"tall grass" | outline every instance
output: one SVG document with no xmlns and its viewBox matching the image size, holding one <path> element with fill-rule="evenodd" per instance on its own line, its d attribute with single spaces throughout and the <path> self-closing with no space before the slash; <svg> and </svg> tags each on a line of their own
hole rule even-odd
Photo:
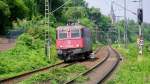
<svg viewBox="0 0 150 84">
<path fill-rule="evenodd" d="M 123 56 L 123 58 L 124 58 L 122 63 L 120 64 L 119 69 L 115 75 L 112 80 L 108 81 L 108 83 L 106 84 L 150 84 L 150 67 L 149 69 L 150 65 L 150 50 L 148 49 L 150 46 L 150 45 L 146 43 L 145 46 L 144 51 L 144 55 L 142 57 L 138 57 L 138 50 L 136 44 L 131 44 L 129 45 L 129 49 L 127 50 L 123 48 L 117 48 L 119 52 L 120 51 Z M 141 59 L 140 61 L 138 60 Z"/>
<path fill-rule="evenodd" d="M 82 72 L 83 72 L 87 69 L 85 67 L 78 64 L 76 64 L 65 68 L 57 69 L 50 70 L 49 72 L 38 74 L 35 75 L 30 78 L 23 81 L 18 84 L 32 84 L 41 83 L 45 81 L 50 81 L 49 84 L 51 81 L 51 84 L 62 84 L 67 81 L 68 81 L 74 77 L 75 76 Z"/>
</svg>

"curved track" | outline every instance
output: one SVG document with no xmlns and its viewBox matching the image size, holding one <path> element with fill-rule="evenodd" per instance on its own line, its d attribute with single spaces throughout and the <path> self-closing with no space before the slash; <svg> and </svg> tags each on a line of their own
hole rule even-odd
<svg viewBox="0 0 150 84">
<path fill-rule="evenodd" d="M 85 76 L 89 78 L 90 79 L 83 84 L 102 84 L 100 83 L 104 82 L 104 80 L 108 78 L 111 72 L 116 68 L 120 61 L 120 57 L 118 53 L 112 48 L 110 46 L 108 47 L 107 48 L 107 53 L 104 54 L 106 55 L 102 54 L 104 55 L 103 58 L 104 56 L 103 60 L 99 61 L 96 65 L 92 67 L 87 71 L 83 73 L 82 73 L 69 81 L 63 84 L 76 84 L 75 81 L 78 77 L 83 76 Z"/>
<path fill-rule="evenodd" d="M 19 75 L 13 77 L 7 78 L 0 80 L 0 84 L 15 84 L 21 81 L 30 77 L 34 74 L 38 74 L 37 73 L 49 71 L 49 69 L 56 68 L 61 68 L 69 66 L 71 66 L 72 64 L 76 64 L 74 63 L 69 63 L 61 62 L 59 63 L 45 67 L 31 71 L 23 73 Z M 97 50 L 96 49 L 94 53 L 97 53 L 100 49 L 99 47 Z"/>
<path fill-rule="evenodd" d="M 60 68 L 69 66 L 73 64 L 74 63 L 69 63 L 67 64 L 63 62 L 61 62 L 59 63 L 45 67 L 38 69 L 32 71 L 26 72 L 22 74 L 12 77 L 0 80 L 0 84 L 15 84 L 25 79 L 30 77 L 34 74 L 41 72 L 45 72 L 50 70 L 48 69 L 55 68 Z"/>
<path fill-rule="evenodd" d="M 87 77 L 91 80 L 86 81 L 84 84 L 95 84 L 102 83 L 110 74 L 116 67 L 119 64 L 120 58 L 119 54 L 112 48 L 109 46 L 107 47 L 105 47 L 100 50 L 101 49 L 97 49 L 96 52 L 94 52 L 96 55 L 97 59 L 96 59 L 92 61 L 87 61 L 81 62 L 79 63 L 85 65 L 90 69 L 85 72 L 78 75 L 69 81 L 63 84 L 70 84 L 74 83 L 76 84 L 75 81 L 78 77 L 82 76 L 82 75 Z M 63 62 L 60 62 L 60 63 L 46 67 L 32 71 L 24 73 L 20 75 L 5 79 L 1 80 L 0 79 L 0 84 L 15 84 L 23 80 L 32 76 L 32 75 L 40 72 L 45 72 L 50 70 L 48 69 L 56 68 L 60 68 L 69 66 L 73 64 L 74 64 L 76 63 L 71 63 L 67 64 Z"/>
</svg>

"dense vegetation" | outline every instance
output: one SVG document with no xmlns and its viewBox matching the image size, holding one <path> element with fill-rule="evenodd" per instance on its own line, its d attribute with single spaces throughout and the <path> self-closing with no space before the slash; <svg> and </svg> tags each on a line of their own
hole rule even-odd
<svg viewBox="0 0 150 84">
<path fill-rule="evenodd" d="M 106 43 L 107 39 L 106 39 L 109 29 L 111 25 L 111 21 L 109 17 L 102 15 L 99 9 L 93 8 L 95 7 L 89 8 L 88 9 L 88 4 L 83 0 L 71 0 L 67 3 L 61 8 L 50 15 L 50 32 L 52 40 L 51 50 L 52 56 L 52 57 L 49 61 L 48 57 L 45 57 L 44 46 L 44 34 L 46 30 L 47 32 L 47 25 L 44 24 L 44 7 L 45 2 L 42 0 L 0 0 L 0 35 L 6 34 L 10 29 L 19 28 L 24 28 L 25 32 L 20 36 L 19 37 L 16 42 L 16 47 L 4 52 L 0 52 L 0 80 L 1 78 L 13 76 L 22 72 L 32 70 L 43 66 L 47 66 L 49 64 L 53 64 L 59 61 L 57 58 L 56 54 L 55 43 L 55 31 L 56 27 L 62 25 L 66 25 L 67 21 L 70 20 L 78 21 L 83 25 L 88 27 L 89 28 L 93 31 L 97 26 L 100 31 L 99 34 L 104 36 L 103 37 L 103 38 L 98 40 L 101 41 L 99 42 Z M 136 80 L 138 80 L 139 75 L 145 79 L 142 80 L 148 81 L 149 76 L 142 74 L 149 74 L 148 70 L 150 70 L 147 68 L 144 69 L 142 68 L 150 66 L 148 63 L 149 59 L 148 60 L 149 52 L 147 47 L 145 50 L 144 62 L 143 60 L 140 64 L 136 60 L 136 53 L 135 55 L 136 50 L 134 49 L 135 45 L 129 48 L 130 52 L 132 49 L 132 53 L 126 52 L 124 54 L 124 55 L 127 60 L 125 60 L 124 64 L 121 68 L 120 72 L 117 74 L 116 79 L 113 80 L 108 83 L 112 84 L 121 83 L 128 84 L 134 84 L 134 82 L 138 84 L 142 84 L 143 82 L 138 81 L 137 83 Z M 72 69 L 76 68 L 75 72 L 76 72 L 80 71 L 80 67 L 82 72 L 86 69 L 82 66 L 73 66 L 73 67 L 61 70 L 58 70 L 58 72 L 53 71 L 47 75 L 47 73 L 38 75 L 37 79 L 36 78 L 36 76 L 30 79 L 23 82 L 24 84 L 24 82 L 28 84 L 28 82 L 35 82 L 36 79 L 40 81 L 44 79 L 41 78 L 56 78 L 52 81 L 56 82 L 59 82 L 56 75 L 61 75 L 59 74 L 63 72 L 64 75 L 59 77 L 69 76 Z M 129 19 L 128 24 L 129 29 L 128 32 L 128 41 L 130 42 L 134 42 L 136 41 L 136 37 L 138 33 L 138 28 L 137 23 Z M 50 0 L 52 1 L 51 10 L 52 11 L 53 11 L 69 0 Z M 150 25 L 144 22 L 143 26 L 145 39 L 150 42 L 149 34 L 150 32 L 150 28 L 149 30 Z M 124 24 L 122 23 L 125 21 L 120 21 L 119 23 L 118 21 L 116 28 L 120 30 L 121 32 L 121 37 L 123 37 L 124 27 L 123 29 Z M 108 35 L 112 36 L 112 40 L 115 42 L 117 40 L 116 37 L 117 33 L 112 32 Z M 126 77 L 129 76 L 130 71 L 133 71 L 132 76 L 132 77 Z M 121 51 L 127 51 L 123 49 L 122 49 L 118 49 Z M 128 81 L 133 79 L 132 78 L 135 80 L 131 81 Z M 94 37 L 95 39 L 95 35 L 94 33 Z M 53 74 L 56 73 L 55 75 Z"/>
<path fill-rule="evenodd" d="M 53 11 L 59 7 L 63 4 L 65 3 L 67 4 L 66 5 L 53 13 L 51 16 L 51 21 L 58 24 L 66 24 L 66 22 L 70 19 L 77 21 L 79 18 L 83 24 L 88 23 L 90 23 L 89 27 L 94 27 L 95 23 L 100 27 L 103 28 L 106 26 L 110 25 L 110 19 L 101 14 L 98 9 L 93 8 L 89 8 L 86 6 L 88 6 L 86 2 L 83 0 L 50 0 L 52 4 L 51 6 L 51 10 L 49 11 Z M 16 20 L 21 19 L 25 19 L 30 20 L 34 17 L 41 16 L 41 19 L 44 15 L 45 9 L 44 11 L 45 5 L 44 7 L 45 2 L 42 0 L 10 0 L 12 1 L 6 0 L 1 0 L 0 3 L 1 3 L 0 10 L 0 19 L 1 17 L 0 26 L 1 30 L 0 34 L 4 34 L 8 29 L 12 28 L 12 22 L 19 22 Z M 67 1 L 69 3 L 66 3 Z"/>
<path fill-rule="evenodd" d="M 150 67 L 149 69 L 150 63 L 149 64 L 150 58 L 149 59 L 150 54 L 150 49 L 149 45 L 150 45 L 149 43 L 145 43 L 144 54 L 143 56 L 138 56 L 138 49 L 136 45 L 137 44 L 131 44 L 130 43 L 129 48 L 128 50 L 123 48 L 119 48 L 119 47 L 117 48 L 120 53 L 121 51 L 121 53 L 123 57 L 123 62 L 121 62 L 121 66 L 120 66 L 112 80 L 111 80 L 106 84 L 149 84 L 150 82 Z M 116 47 L 118 46 L 113 46 Z"/>
<path fill-rule="evenodd" d="M 136 42 L 137 36 L 138 38 L 139 31 L 139 27 L 137 23 L 133 20 L 128 20 L 128 42 L 131 43 L 129 42 L 133 43 Z M 144 40 L 149 41 L 150 41 L 149 35 L 150 37 L 149 32 L 150 34 L 150 24 L 146 23 L 143 23 L 142 27 L 144 32 L 143 34 L 144 36 Z M 116 23 L 117 32 L 118 31 L 120 31 L 120 37 L 123 37 L 124 35 L 124 21 L 120 21 Z M 121 38 L 121 42 L 123 42 L 123 38 Z"/>
<path fill-rule="evenodd" d="M 25 80 L 19 83 L 20 84 L 30 84 L 39 83 L 43 83 L 45 81 L 49 82 L 53 84 L 62 84 L 68 81 L 74 77 L 75 77 L 81 73 L 85 72 L 86 70 L 86 68 L 85 67 L 78 64 L 76 64 L 71 66 L 70 66 L 66 68 L 56 69 L 50 70 L 49 72 L 37 74 L 28 79 Z M 82 81 L 86 80 L 86 78 L 81 77 L 76 81 L 79 82 L 84 82 Z"/>
<path fill-rule="evenodd" d="M 84 0 L 78 0 L 78 4 L 76 2 L 77 0 L 71 0 L 62 8 L 52 14 L 50 14 L 50 20 L 51 22 L 50 29 L 51 27 L 50 34 L 52 40 L 51 51 L 52 58 L 48 60 L 48 57 L 45 57 L 44 46 L 44 34 L 46 30 L 47 32 L 47 25 L 44 24 L 44 1 L 42 0 L 10 0 L 12 1 L 6 0 L 2 0 L 0 1 L 3 5 L 0 6 L 0 14 L 7 16 L 5 17 L 4 17 L 0 15 L 1 19 L 2 17 L 0 25 L 1 27 L 1 32 L 0 34 L 2 34 L 9 29 L 18 28 L 24 28 L 25 32 L 20 36 L 19 37 L 16 42 L 16 47 L 4 52 L 0 52 L 0 78 L 3 78 L 13 76 L 20 73 L 38 68 L 43 66 L 47 66 L 49 64 L 53 64 L 59 61 L 57 58 L 56 54 L 55 43 L 55 30 L 57 26 L 62 25 L 64 25 L 68 22 L 66 21 L 71 19 L 75 21 L 80 21 L 80 23 L 88 27 L 92 30 L 95 26 L 96 25 L 100 27 L 105 28 L 104 26 L 106 26 L 110 25 L 110 19 L 99 12 L 98 9 L 92 8 L 88 8 L 87 5 Z M 52 0 L 52 11 L 54 10 L 67 1 L 65 0 Z M 6 7 L 7 11 L 3 9 Z M 102 25 L 99 24 L 104 24 Z"/>
<path fill-rule="evenodd" d="M 56 54 L 55 44 L 51 46 L 52 59 L 48 60 L 48 57 L 45 57 L 44 47 L 43 43 L 44 45 L 44 29 L 47 28 L 43 25 L 39 25 L 39 23 L 43 22 L 44 21 L 40 21 L 35 24 L 36 23 L 32 23 L 28 22 L 28 25 L 26 24 L 27 27 L 29 27 L 29 29 L 27 29 L 25 33 L 24 33 L 20 36 L 19 37 L 16 42 L 16 47 L 13 48 L 9 50 L 4 52 L 0 52 L 0 78 L 9 77 L 18 74 L 22 72 L 31 70 L 45 66 L 47 66 L 49 64 L 53 64 L 57 62 L 58 60 Z M 53 38 L 51 39 L 55 40 L 55 30 L 53 29 L 52 28 L 51 33 L 53 33 Z M 54 41 L 51 43 L 54 44 Z M 33 22 L 32 20 L 31 22 Z M 23 24 L 22 22 L 21 24 Z M 38 27 L 37 25 L 38 24 Z"/>
<path fill-rule="evenodd" d="M 24 3 L 24 1 L 22 0 L 0 0 L 0 5 L 1 3 L 0 10 L 0 19 L 1 17 L 0 24 L 0 34 L 5 34 L 6 32 L 6 30 L 10 29 L 12 25 L 12 21 L 16 21 L 19 17 L 21 19 L 25 18 L 29 10 Z"/>
</svg>

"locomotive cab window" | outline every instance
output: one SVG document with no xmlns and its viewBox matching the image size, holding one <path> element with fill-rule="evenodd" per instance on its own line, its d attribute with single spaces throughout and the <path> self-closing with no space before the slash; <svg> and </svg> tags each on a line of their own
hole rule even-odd
<svg viewBox="0 0 150 84">
<path fill-rule="evenodd" d="M 81 36 L 80 31 L 79 29 L 72 29 L 71 32 L 71 37 L 73 38 L 80 37 Z"/>
<path fill-rule="evenodd" d="M 61 31 L 60 30 L 58 34 L 59 38 L 59 39 L 63 39 L 67 38 L 67 32 Z"/>
</svg>

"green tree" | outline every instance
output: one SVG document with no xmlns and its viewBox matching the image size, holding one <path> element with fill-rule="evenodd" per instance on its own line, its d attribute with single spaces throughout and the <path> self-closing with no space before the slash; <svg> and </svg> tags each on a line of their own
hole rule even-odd
<svg viewBox="0 0 150 84">
<path fill-rule="evenodd" d="M 0 7 L 0 18 L 1 16 L 0 25 L 1 29 L 0 32 L 1 30 L 0 34 L 6 34 L 4 33 L 8 30 L 7 26 L 8 26 L 12 27 L 11 26 L 12 21 L 19 19 L 23 19 L 27 14 L 28 13 L 28 9 L 24 3 L 24 1 L 22 0 L 1 0 L 0 3 L 1 4 Z"/>
<path fill-rule="evenodd" d="M 102 30 L 108 30 L 108 28 L 109 28 L 111 24 L 110 25 L 111 21 L 110 18 L 101 14 L 100 9 L 97 9 L 93 7 L 89 9 L 88 10 L 88 15 L 90 19 L 94 22 L 96 26 L 100 28 Z"/>
<path fill-rule="evenodd" d="M 65 13 L 63 13 L 65 18 L 67 19 L 76 20 L 80 18 L 82 18 L 86 16 L 87 14 L 85 9 L 81 8 L 68 8 L 68 10 L 66 11 L 62 11 Z"/>
<path fill-rule="evenodd" d="M 0 34 L 4 34 L 5 30 L 4 26 L 5 27 L 7 24 L 11 24 L 6 22 L 9 22 L 9 18 L 11 13 L 9 7 L 7 3 L 3 1 L 0 1 L 0 5 L 1 3 L 0 8 L 0 19 L 1 17 L 0 24 Z"/>
<path fill-rule="evenodd" d="M 39 7 L 37 3 L 39 2 L 36 2 L 40 0 L 24 0 L 25 4 L 29 9 L 28 16 L 30 19 L 35 16 L 39 15 L 39 11 L 38 13 Z"/>
</svg>

